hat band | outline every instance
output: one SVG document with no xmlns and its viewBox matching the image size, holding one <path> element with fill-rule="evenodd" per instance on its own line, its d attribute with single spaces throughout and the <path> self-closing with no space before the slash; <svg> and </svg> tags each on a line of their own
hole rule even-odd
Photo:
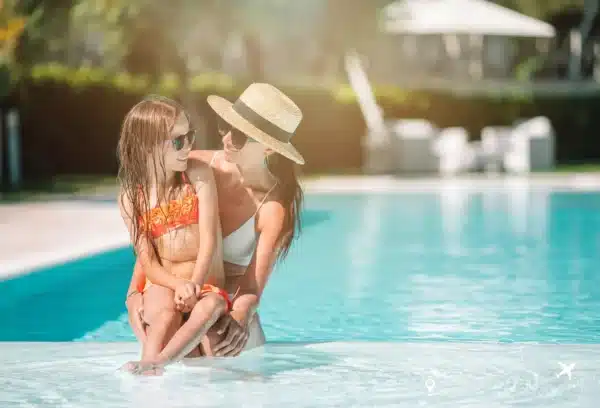
<svg viewBox="0 0 600 408">
<path fill-rule="evenodd" d="M 288 132 L 269 121 L 255 111 L 249 106 L 239 99 L 231 106 L 233 110 L 244 119 L 265 133 L 279 141 L 287 144 L 293 135 L 293 133 Z"/>
</svg>

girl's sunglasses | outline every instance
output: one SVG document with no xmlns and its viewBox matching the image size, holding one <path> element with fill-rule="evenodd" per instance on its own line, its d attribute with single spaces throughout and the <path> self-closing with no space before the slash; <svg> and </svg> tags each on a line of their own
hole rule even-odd
<svg viewBox="0 0 600 408">
<path fill-rule="evenodd" d="M 196 132 L 194 129 L 190 129 L 188 132 L 173 139 L 172 140 L 173 148 L 177 151 L 179 151 L 185 147 L 186 141 L 190 145 L 194 144 Z"/>
<path fill-rule="evenodd" d="M 240 150 L 245 146 L 248 141 L 253 141 L 253 139 L 248 137 L 246 134 L 232 126 L 228 123 L 222 120 L 219 120 L 218 125 L 218 131 L 221 137 L 225 136 L 227 133 L 231 132 L 231 140 L 232 144 L 235 149 Z"/>
</svg>

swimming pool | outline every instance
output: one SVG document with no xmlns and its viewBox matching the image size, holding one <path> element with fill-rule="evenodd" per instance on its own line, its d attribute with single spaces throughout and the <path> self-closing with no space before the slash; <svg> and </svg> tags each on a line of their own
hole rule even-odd
<svg viewBox="0 0 600 408">
<path fill-rule="evenodd" d="M 258 394 L 246 400 L 272 407 L 294 400 L 294 406 L 355 405 L 396 406 L 400 403 L 440 406 L 501 406 L 510 402 L 534 406 L 591 406 L 591 396 L 600 394 L 600 370 L 588 361 L 599 361 L 600 327 L 600 193 L 559 191 L 530 187 L 514 189 L 441 189 L 420 192 L 352 194 L 311 194 L 307 196 L 304 232 L 284 263 L 276 269 L 259 310 L 270 346 L 235 360 L 213 363 L 224 367 L 177 367 L 161 381 L 167 391 L 146 398 L 163 398 L 174 406 L 188 406 L 185 399 L 171 396 L 178 391 L 167 384 L 177 378 L 187 383 L 178 395 L 199 392 L 184 374 L 190 370 L 199 373 L 208 390 L 200 404 L 233 404 L 245 401 L 240 393 L 249 386 Z M 23 366 L 42 372 L 79 372 L 83 382 L 109 371 L 126 358 L 134 358 L 137 347 L 125 319 L 123 297 L 134 261 L 130 249 L 122 249 L 0 283 L 0 340 L 69 342 L 30 347 L 30 362 Z M 95 390 L 81 391 L 76 407 L 103 401 Z M 21 366 L 9 360 L 0 365 L 0 380 L 10 373 L 14 374 Z M 560 375 L 560 363 L 576 362 L 572 381 Z M 73 403 L 73 391 L 65 390 L 57 396 Z M 308 387 L 314 387 L 315 395 L 296 396 Z M 426 380 L 438 380 L 432 392 L 427 392 Z M 46 357 L 55 352 L 67 363 Z M 123 380 L 111 379 L 123 391 Z M 269 391 L 276 386 L 290 394 Z M 85 363 L 94 362 L 86 375 Z"/>
</svg>

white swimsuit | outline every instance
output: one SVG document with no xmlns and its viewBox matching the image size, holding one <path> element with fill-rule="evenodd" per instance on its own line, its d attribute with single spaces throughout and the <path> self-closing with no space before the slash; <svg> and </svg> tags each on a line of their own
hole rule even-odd
<svg viewBox="0 0 600 408">
<path fill-rule="evenodd" d="M 223 238 L 223 257 L 224 261 L 230 263 L 242 266 L 249 266 L 256 248 L 257 238 L 255 227 L 255 223 L 256 215 L 275 186 L 275 184 L 265 195 L 259 204 L 254 214 L 237 229 L 232 232 L 227 236 Z M 216 152 L 211 159 L 210 166 L 212 166 L 216 157 L 219 152 Z"/>
</svg>

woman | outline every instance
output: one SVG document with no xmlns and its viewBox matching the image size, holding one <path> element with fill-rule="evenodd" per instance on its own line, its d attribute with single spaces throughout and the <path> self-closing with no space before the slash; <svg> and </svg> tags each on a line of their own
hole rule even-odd
<svg viewBox="0 0 600 408">
<path fill-rule="evenodd" d="M 205 355 L 228 356 L 237 355 L 243 349 L 262 345 L 266 341 L 255 312 L 275 262 L 286 255 L 300 226 L 300 211 L 303 195 L 296 171 L 296 164 L 304 164 L 304 159 L 289 142 L 302 118 L 302 113 L 295 103 L 275 87 L 267 84 L 251 84 L 234 103 L 214 95 L 208 96 L 208 103 L 220 117 L 219 131 L 223 139 L 224 150 L 215 152 L 192 151 L 189 157 L 210 165 L 214 172 L 217 185 L 220 218 L 224 237 L 222 243 L 226 290 L 235 294 L 231 311 L 211 328 L 202 346 Z M 146 335 L 141 325 L 140 315 L 145 314 L 142 297 L 134 295 L 128 298 L 127 303 L 131 325 L 138 338 L 143 340 Z M 188 343 L 179 343 L 179 356 L 199 341 L 190 338 Z M 137 262 L 132 279 L 132 287 L 144 273 Z"/>
<path fill-rule="evenodd" d="M 146 305 L 143 320 L 146 335 L 142 351 L 142 362 L 150 364 L 161 363 L 171 358 L 173 345 L 179 343 L 178 337 L 188 338 L 192 328 L 192 335 L 203 336 L 219 317 L 228 311 L 230 300 L 228 295 L 222 288 L 224 277 L 222 268 L 213 268 L 217 235 L 219 228 L 216 187 L 211 169 L 201 162 L 188 160 L 195 133 L 185 112 L 174 102 L 165 98 L 150 97 L 135 105 L 125 117 L 118 148 L 120 165 L 119 172 L 120 185 L 119 205 L 123 219 L 130 233 L 138 259 L 146 275 L 128 295 L 141 294 Z M 189 312 L 187 322 L 181 326 L 182 312 Z"/>
</svg>

